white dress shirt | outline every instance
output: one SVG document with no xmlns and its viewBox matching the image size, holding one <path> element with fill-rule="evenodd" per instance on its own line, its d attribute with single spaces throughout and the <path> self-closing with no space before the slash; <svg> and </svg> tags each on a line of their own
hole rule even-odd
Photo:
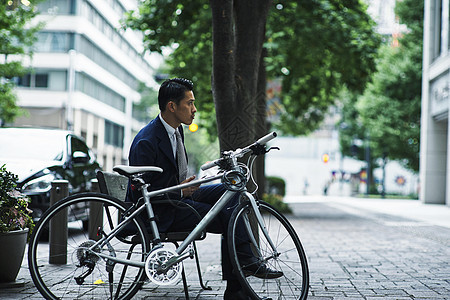
<svg viewBox="0 0 450 300">
<path fill-rule="evenodd" d="M 175 129 L 165 121 L 161 115 L 160 113 L 159 116 L 159 117 L 166 130 L 168 134 L 169 139 L 171 143 L 174 158 L 176 159 L 176 152 L 177 142 L 175 133 L 176 129 Z"/>
<path fill-rule="evenodd" d="M 160 113 L 159 116 L 159 117 L 167 132 L 170 140 L 175 160 L 176 160 L 176 154 L 177 142 L 175 132 L 178 129 L 175 129 L 166 122 L 161 115 Z M 181 197 L 183 197 L 183 192 L 181 189 L 180 192 Z"/>
</svg>

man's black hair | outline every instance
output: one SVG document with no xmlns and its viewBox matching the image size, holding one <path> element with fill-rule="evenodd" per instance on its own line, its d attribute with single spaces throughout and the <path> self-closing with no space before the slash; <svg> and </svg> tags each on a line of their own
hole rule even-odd
<svg viewBox="0 0 450 300">
<path fill-rule="evenodd" d="M 158 97 L 158 102 L 160 110 L 163 111 L 165 110 L 168 102 L 173 100 L 178 106 L 180 102 L 184 97 L 186 91 L 193 91 L 193 84 L 190 80 L 182 78 L 172 78 L 174 79 L 169 79 L 163 82 L 160 87 Z"/>
</svg>

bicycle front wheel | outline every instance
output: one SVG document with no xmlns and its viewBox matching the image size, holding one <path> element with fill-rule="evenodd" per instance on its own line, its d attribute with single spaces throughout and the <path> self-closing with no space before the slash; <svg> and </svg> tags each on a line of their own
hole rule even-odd
<svg viewBox="0 0 450 300">
<path fill-rule="evenodd" d="M 47 299 L 129 299 L 137 292 L 142 285 L 145 274 L 144 267 L 126 265 L 122 262 L 130 261 L 144 262 L 149 245 L 147 233 L 144 225 L 140 219 L 134 219 L 125 227 L 134 234 L 132 241 L 116 236 L 107 242 L 94 246 L 95 242 L 115 228 L 127 208 L 125 203 L 107 195 L 91 193 L 87 193 L 68 197 L 58 202 L 47 211 L 41 218 L 35 228 L 29 243 L 28 256 L 28 263 L 33 282 L 42 295 Z M 114 259 L 100 257 L 102 253 Z M 121 263 L 115 259 L 121 259 Z"/>
<path fill-rule="evenodd" d="M 229 226 L 228 234 L 230 255 L 234 270 L 237 274 L 242 286 L 253 299 L 306 299 L 308 291 L 309 275 L 306 256 L 300 241 L 293 227 L 283 215 L 270 205 L 264 202 L 259 202 L 259 210 L 262 216 L 264 224 L 272 243 L 277 249 L 273 250 L 271 244 L 264 234 L 254 217 L 254 213 L 249 202 L 240 204 L 233 213 Z M 263 275 L 253 276 L 247 270 L 252 267 L 245 265 L 242 258 L 245 254 L 239 252 L 245 245 L 249 240 L 253 254 L 259 261 L 271 269 L 283 272 L 278 278 L 268 278 Z"/>
</svg>

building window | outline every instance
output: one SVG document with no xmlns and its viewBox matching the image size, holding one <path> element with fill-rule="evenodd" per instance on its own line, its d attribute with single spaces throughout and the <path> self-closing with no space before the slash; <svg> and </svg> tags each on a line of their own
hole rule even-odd
<svg viewBox="0 0 450 300">
<path fill-rule="evenodd" d="M 432 62 L 439 57 L 441 53 L 442 33 L 442 0 L 433 0 L 433 8 L 431 12 L 432 16 L 431 20 L 432 24 L 431 29 L 431 54 Z"/>
<path fill-rule="evenodd" d="M 18 79 L 18 83 L 17 85 L 21 87 L 38 88 L 48 88 L 48 74 L 32 73 L 34 74 L 27 74 L 23 76 Z"/>
<path fill-rule="evenodd" d="M 124 127 L 112 122 L 105 120 L 105 142 L 106 144 L 115 146 L 121 148 L 123 147 Z"/>
<path fill-rule="evenodd" d="M 30 87 L 31 85 L 31 74 L 27 74 L 23 76 L 19 78 L 18 77 L 17 85 L 23 87 Z"/>
<path fill-rule="evenodd" d="M 82 73 L 76 73 L 75 89 L 84 93 L 102 102 L 123 112 L 125 111 L 125 98 L 86 74 Z"/>
<path fill-rule="evenodd" d="M 48 74 L 35 74 L 35 87 L 40 88 L 47 88 L 48 86 Z"/>
<path fill-rule="evenodd" d="M 47 1 L 43 1 L 37 5 L 38 9 L 39 12 L 43 14 L 56 15 L 56 14 L 61 15 L 67 15 L 74 14 L 75 0 L 45 0 Z"/>
<path fill-rule="evenodd" d="M 132 74 L 128 72 L 125 68 L 120 65 L 102 50 L 84 36 L 80 36 L 79 42 L 79 46 L 77 50 L 81 53 L 85 55 L 101 67 L 111 73 L 116 77 L 132 88 L 136 90 L 138 87 L 139 83 Z"/>
<path fill-rule="evenodd" d="M 19 78 L 15 79 L 16 84 L 20 87 L 31 88 L 36 88 L 47 89 L 57 91 L 66 91 L 66 81 L 67 76 L 66 75 L 66 71 L 50 70 L 52 71 L 42 70 L 38 69 L 31 73 L 25 75 Z"/>
<path fill-rule="evenodd" d="M 39 32 L 37 35 L 37 41 L 34 46 L 36 52 L 50 52 L 65 53 L 69 51 L 69 50 L 73 48 L 73 44 L 74 34 L 70 33 L 60 32 Z"/>
<path fill-rule="evenodd" d="M 93 143 L 92 147 L 95 149 L 99 148 L 98 147 L 98 138 L 97 134 L 94 134 L 93 137 Z"/>
<path fill-rule="evenodd" d="M 124 39 L 123 34 L 113 25 L 98 12 L 95 7 L 86 1 L 81 1 L 80 6 L 80 15 L 87 19 L 95 26 L 110 40 L 130 56 L 130 58 L 136 61 L 143 66 L 148 66 L 148 64 L 140 54 L 128 43 L 126 39 Z M 121 11 L 118 16 L 123 16 L 124 9 L 118 1 L 114 0 L 111 4 L 117 3 L 114 7 Z"/>
</svg>

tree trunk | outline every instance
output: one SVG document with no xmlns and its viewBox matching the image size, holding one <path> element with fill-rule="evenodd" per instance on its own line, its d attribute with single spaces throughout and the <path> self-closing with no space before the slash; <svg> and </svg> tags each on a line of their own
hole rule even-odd
<svg viewBox="0 0 450 300">
<path fill-rule="evenodd" d="M 256 109 L 256 119 L 255 128 L 256 134 L 255 139 L 259 138 L 267 133 L 270 127 L 270 123 L 268 125 L 266 112 L 267 110 L 266 105 L 267 101 L 266 92 L 267 81 L 266 70 L 264 62 L 264 59 L 266 55 L 266 50 L 264 47 L 260 57 L 260 66 L 258 76 L 257 86 Z M 257 196 L 261 199 L 266 188 L 265 165 L 265 155 L 257 159 L 255 163 L 255 167 L 256 181 L 259 187 Z"/>
<path fill-rule="evenodd" d="M 212 90 L 216 111 L 216 119 L 221 151 L 225 150 L 228 143 L 224 133 L 227 126 L 230 116 L 233 116 L 238 108 L 235 97 L 236 91 L 234 80 L 235 68 L 235 59 L 234 54 L 235 50 L 234 37 L 233 12 L 233 0 L 210 0 L 211 10 L 212 10 L 213 44 L 212 81 Z"/>
<path fill-rule="evenodd" d="M 215 104 L 220 145 L 221 150 L 228 150 L 244 146 L 253 141 L 258 134 L 256 130 L 258 77 L 260 69 L 260 63 L 262 48 L 265 37 L 265 26 L 270 0 L 210 0 L 212 12 L 213 34 L 213 66 L 212 87 Z"/>
</svg>

